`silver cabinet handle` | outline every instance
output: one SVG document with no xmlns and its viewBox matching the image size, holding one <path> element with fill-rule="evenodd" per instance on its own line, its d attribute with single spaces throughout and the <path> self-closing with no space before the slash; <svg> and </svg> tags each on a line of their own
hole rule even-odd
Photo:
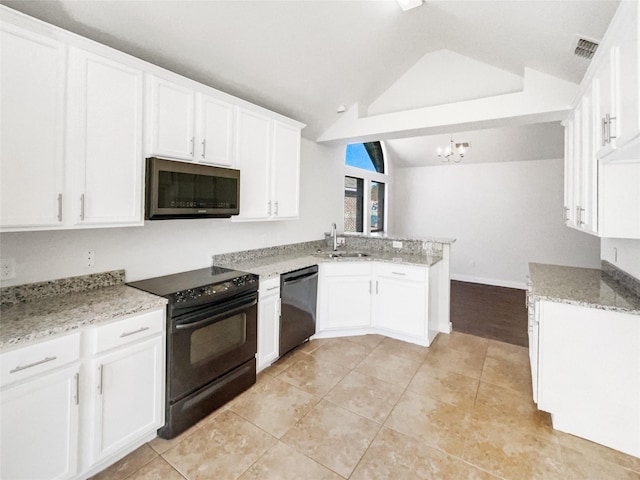
<svg viewBox="0 0 640 480">
<path fill-rule="evenodd" d="M 274 215 L 278 216 L 278 203 L 280 202 L 276 201 L 275 202 L 275 208 Z"/>
<path fill-rule="evenodd" d="M 569 217 L 570 208 L 565 206 L 564 207 L 564 221 L 565 223 L 569 221 L 570 220 Z"/>
<path fill-rule="evenodd" d="M 60 192 L 57 197 L 57 218 L 59 222 L 62 222 L 62 195 Z"/>
<path fill-rule="evenodd" d="M 584 225 L 585 223 L 582 218 L 582 213 L 585 212 L 585 209 L 579 206 L 576 207 L 577 213 L 577 214 L 578 225 Z"/>
<path fill-rule="evenodd" d="M 151 327 L 146 326 L 144 327 L 142 327 L 137 330 L 129 332 L 125 332 L 120 335 L 120 338 L 122 338 L 140 333 L 149 329 Z"/>
<path fill-rule="evenodd" d="M 193 156 L 194 152 L 194 147 L 195 137 L 192 137 L 190 141 L 191 147 L 190 155 Z"/>
<path fill-rule="evenodd" d="M 369 293 L 371 296 L 372 290 L 372 280 L 370 280 L 369 283 Z"/>
<path fill-rule="evenodd" d="M 83 192 L 80 197 L 80 201 L 81 205 L 80 206 L 81 208 L 80 213 L 80 217 L 81 221 L 84 221 L 85 219 L 85 195 Z"/>
<path fill-rule="evenodd" d="M 401 272 L 397 272 L 393 271 L 391 272 L 393 275 L 406 276 L 406 273 Z"/>
<path fill-rule="evenodd" d="M 45 357 L 44 359 L 25 365 L 18 365 L 8 373 L 16 373 L 36 366 L 53 361 L 57 359 L 57 356 L 54 356 L 50 357 Z"/>
<path fill-rule="evenodd" d="M 272 202 L 270 201 L 268 201 L 268 215 L 270 216 L 272 212 Z"/>
<path fill-rule="evenodd" d="M 75 387 L 75 392 L 74 397 L 75 405 L 79 405 L 79 373 L 76 373 L 74 377 Z"/>
<path fill-rule="evenodd" d="M 103 391 L 103 366 L 102 364 L 98 367 L 99 373 L 99 382 L 97 388 L 99 394 L 102 395 Z"/>
<path fill-rule="evenodd" d="M 206 139 L 203 139 L 202 142 L 202 155 L 201 155 L 204 160 L 206 157 Z"/>
<path fill-rule="evenodd" d="M 605 146 L 607 142 L 607 120 L 604 116 L 601 120 L 601 131 L 602 145 L 600 146 Z"/>
<path fill-rule="evenodd" d="M 611 134 L 611 125 L 613 120 L 616 120 L 616 117 L 611 117 L 610 114 L 606 114 L 607 124 L 607 139 L 608 143 L 611 143 L 611 140 L 617 138 L 617 136 Z"/>
<path fill-rule="evenodd" d="M 379 283 L 377 279 L 376 282 L 376 296 L 379 292 Z"/>
<path fill-rule="evenodd" d="M 279 286 L 275 286 L 273 287 L 268 288 L 265 290 L 270 291 L 275 290 L 280 288 Z"/>
</svg>

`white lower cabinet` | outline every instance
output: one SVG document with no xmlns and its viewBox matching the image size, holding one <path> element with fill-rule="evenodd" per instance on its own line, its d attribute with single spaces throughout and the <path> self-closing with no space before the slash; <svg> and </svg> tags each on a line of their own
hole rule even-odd
<svg viewBox="0 0 640 480">
<path fill-rule="evenodd" d="M 268 280 L 260 282 L 259 290 L 258 321 L 257 371 L 264 369 L 276 360 L 279 356 L 280 306 L 280 276 Z"/>
<path fill-rule="evenodd" d="M 41 374 L 36 378 L 2 390 L 0 404 L 1 443 L 0 454 L 0 478 L 13 480 L 54 479 L 59 480 L 72 478 L 77 474 L 79 410 L 78 397 L 79 361 L 64 368 Z"/>
<path fill-rule="evenodd" d="M 537 393 L 538 408 L 550 413 L 554 428 L 607 446 L 640 458 L 640 323 L 637 315 L 546 301 L 536 301 L 534 310 L 537 320 L 537 382 L 534 386 L 534 399 Z M 536 348 L 535 334 L 530 348 Z"/>
<path fill-rule="evenodd" d="M 420 338 L 424 338 L 427 325 L 427 275 L 428 271 L 424 268 L 379 264 L 374 266 L 375 295 L 373 297 L 373 312 L 372 323 L 375 327 Z"/>
<path fill-rule="evenodd" d="M 320 280 L 319 285 L 317 314 L 318 318 L 318 330 L 348 329 L 360 327 L 369 327 L 371 320 L 371 265 L 360 263 L 338 263 L 334 264 L 324 263 L 319 265 Z"/>
<path fill-rule="evenodd" d="M 377 333 L 423 345 L 428 346 L 437 333 L 436 327 L 428 328 L 431 317 L 437 317 L 436 311 L 429 308 L 429 268 L 388 263 L 361 262 L 320 263 L 320 277 L 318 297 L 318 335 Z"/>
<path fill-rule="evenodd" d="M 162 362 L 164 346 L 160 335 L 155 338 L 99 356 L 92 363 L 92 369 L 95 374 L 93 432 L 94 445 L 92 459 L 92 463 L 98 462 L 147 434 L 154 431 L 164 423 L 162 412 L 162 395 L 164 383 Z"/>
<path fill-rule="evenodd" d="M 164 310 L 154 310 L 98 327 L 88 327 L 81 331 L 6 352 L 0 355 L 0 478 L 13 480 L 56 479 L 83 479 L 96 473 L 155 436 L 157 430 L 164 422 L 165 351 Z"/>
</svg>

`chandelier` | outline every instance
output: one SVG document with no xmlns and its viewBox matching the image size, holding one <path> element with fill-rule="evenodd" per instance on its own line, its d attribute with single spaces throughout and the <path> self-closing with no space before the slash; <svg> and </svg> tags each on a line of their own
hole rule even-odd
<svg viewBox="0 0 640 480">
<path fill-rule="evenodd" d="M 464 156 L 465 148 L 469 148 L 470 144 L 466 142 L 455 143 L 452 135 L 448 146 L 443 149 L 438 146 L 437 153 L 438 157 L 440 157 L 442 162 L 444 163 L 453 161 L 455 163 L 459 163 Z"/>
</svg>

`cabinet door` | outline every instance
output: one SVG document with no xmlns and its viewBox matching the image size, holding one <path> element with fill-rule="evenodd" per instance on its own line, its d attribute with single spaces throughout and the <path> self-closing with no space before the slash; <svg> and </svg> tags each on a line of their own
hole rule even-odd
<svg viewBox="0 0 640 480">
<path fill-rule="evenodd" d="M 619 47 L 614 46 L 603 57 L 603 61 L 599 68 L 593 83 L 596 90 L 596 107 L 595 112 L 598 119 L 598 127 L 596 132 L 597 138 L 597 154 L 598 158 L 602 158 L 615 149 L 618 135 L 618 130 L 619 122 L 617 116 L 619 92 L 618 86 L 619 76 Z"/>
<path fill-rule="evenodd" d="M 370 276 L 338 276 L 336 277 L 326 277 L 323 287 L 324 292 L 323 299 L 325 306 L 325 317 L 322 322 L 323 328 L 328 329 L 344 329 L 370 326 L 371 320 L 371 290 L 372 286 Z"/>
<path fill-rule="evenodd" d="M 575 114 L 580 116 L 581 121 L 580 130 L 579 147 L 580 157 L 577 172 L 579 176 L 579 194 L 577 218 L 579 226 L 585 231 L 596 234 L 598 230 L 598 215 L 597 204 L 598 182 L 598 161 L 596 157 L 595 131 L 597 127 L 597 119 L 594 114 L 594 99 L 593 88 L 590 88 L 583 97 Z"/>
<path fill-rule="evenodd" d="M 149 107 L 150 115 L 149 122 L 150 142 L 149 149 L 151 154 L 173 158 L 194 160 L 194 94 L 193 90 L 159 78 L 154 76 L 149 76 Z"/>
<path fill-rule="evenodd" d="M 142 134 L 143 74 L 140 70 L 73 47 L 70 51 L 69 78 L 69 152 L 75 174 L 75 188 L 72 200 L 74 224 L 129 224 L 142 222 Z"/>
<path fill-rule="evenodd" d="M 164 423 L 163 409 L 164 399 L 164 345 L 161 336 L 100 356 L 92 362 L 92 368 L 95 376 L 94 387 L 95 398 L 93 464 L 135 440 L 154 431 Z"/>
<path fill-rule="evenodd" d="M 0 403 L 1 444 L 0 455 L 0 478 L 13 480 L 54 479 L 60 480 L 74 477 L 77 471 L 79 390 L 79 367 L 78 364 L 2 391 Z"/>
<path fill-rule="evenodd" d="M 203 163 L 227 166 L 232 166 L 233 162 L 233 105 L 205 95 L 198 94 L 196 100 L 196 114 L 197 122 L 196 141 L 197 161 Z"/>
<path fill-rule="evenodd" d="M 271 185 L 270 177 L 271 171 L 271 143 L 273 122 L 270 118 L 248 110 L 238 108 L 236 114 L 236 152 L 237 168 L 241 170 L 240 185 L 240 218 L 265 219 L 271 217 L 273 210 L 273 203 L 270 195 Z"/>
<path fill-rule="evenodd" d="M 629 2 L 628 6 L 631 10 L 624 23 L 617 32 L 619 47 L 619 64 L 620 68 L 619 85 L 620 92 L 619 96 L 620 102 L 617 114 L 618 122 L 618 134 L 617 145 L 622 145 L 640 134 L 640 50 L 639 28 L 640 16 L 638 2 Z"/>
<path fill-rule="evenodd" d="M 270 295 L 260 299 L 258 311 L 258 321 L 257 370 L 261 370 L 269 365 L 278 358 L 279 350 L 279 328 L 280 306 L 280 298 L 278 294 Z"/>
<path fill-rule="evenodd" d="M 275 217 L 284 218 L 296 218 L 299 214 L 300 137 L 300 130 L 275 121 L 274 128 L 274 139 L 273 160 L 274 164 L 273 179 L 273 213 Z"/>
<path fill-rule="evenodd" d="M 427 287 L 426 282 L 422 281 L 405 280 L 401 278 L 376 277 L 374 286 L 375 292 L 373 303 L 373 326 L 389 330 L 422 339 L 426 337 L 427 316 L 426 303 Z"/>
<path fill-rule="evenodd" d="M 567 226 L 576 226 L 575 193 L 575 189 L 576 177 L 574 172 L 576 160 L 574 137 L 575 133 L 574 114 L 572 113 L 564 124 L 565 131 L 564 140 L 565 153 L 564 156 L 564 221 Z"/>
<path fill-rule="evenodd" d="M 2 106 L 0 110 L 0 227 L 56 226 L 62 224 L 62 202 L 64 166 L 65 94 L 65 47 L 61 43 L 27 31 L 4 22 L 0 22 L 1 35 L 0 44 L 0 102 Z"/>
</svg>

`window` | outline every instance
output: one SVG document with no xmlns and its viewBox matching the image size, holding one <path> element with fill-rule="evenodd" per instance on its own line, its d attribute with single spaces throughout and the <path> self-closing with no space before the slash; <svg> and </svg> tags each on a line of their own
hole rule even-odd
<svg viewBox="0 0 640 480">
<path fill-rule="evenodd" d="M 381 142 L 366 142 L 368 143 L 349 144 L 346 149 L 345 162 L 344 214 L 344 231 L 349 232 L 383 232 L 385 228 L 385 222 L 386 202 L 385 204 L 387 178 L 383 148 Z"/>
</svg>

